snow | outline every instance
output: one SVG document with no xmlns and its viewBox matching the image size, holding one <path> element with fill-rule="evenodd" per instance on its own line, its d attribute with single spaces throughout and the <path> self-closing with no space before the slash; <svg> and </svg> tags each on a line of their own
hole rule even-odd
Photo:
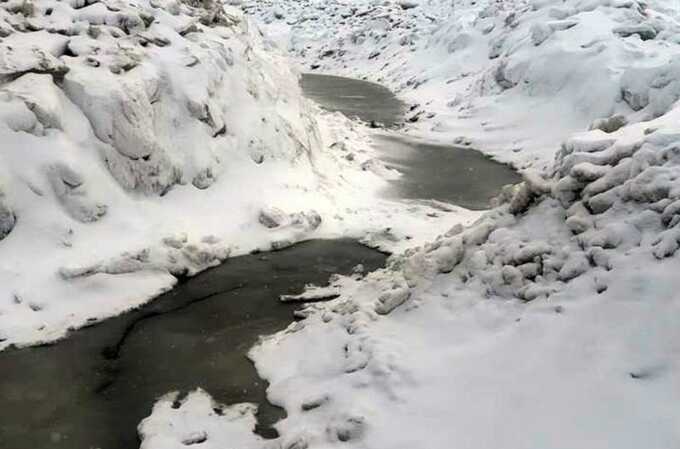
<svg viewBox="0 0 680 449">
<path fill-rule="evenodd" d="M 187 446 L 200 444 L 202 448 L 216 449 L 222 446 L 223 439 L 228 438 L 230 444 L 241 448 L 256 447 L 253 443 L 254 438 L 252 432 L 256 423 L 254 406 L 250 404 L 241 404 L 233 406 L 225 406 L 215 403 L 205 391 L 199 389 L 180 399 L 176 393 L 170 393 L 159 399 L 154 407 L 152 416 L 144 420 L 139 426 L 139 433 L 144 440 L 139 449 L 158 447 L 181 449 Z"/>
<path fill-rule="evenodd" d="M 192 1 L 159 0 L 64 2 L 49 0 L 38 2 L 8 2 L 0 6 L 0 142 L 0 349 L 54 341 L 73 329 L 134 308 L 174 286 L 177 276 L 191 275 L 238 254 L 284 247 L 308 238 L 359 237 L 376 246 L 396 251 L 424 242 L 458 222 L 468 223 L 480 215 L 454 206 L 445 211 L 425 203 L 383 200 L 380 192 L 388 186 L 384 167 L 374 162 L 374 171 L 361 168 L 375 157 L 366 130 L 339 115 L 324 113 L 302 97 L 296 73 L 283 54 L 263 40 L 257 27 L 235 7 L 211 1 L 196 7 Z M 274 209 L 281 218 L 275 227 L 262 219 Z M 340 143 L 353 151 L 353 161 L 337 149 Z M 395 225 L 393 217 L 409 215 Z"/>
<path fill-rule="evenodd" d="M 268 400 L 285 408 L 288 416 L 276 425 L 281 438 L 267 442 L 254 435 L 255 405 L 217 405 L 200 389 L 177 403 L 175 394 L 161 398 L 139 429 L 143 449 L 181 447 L 306 448 L 472 448 L 543 449 L 675 448 L 680 446 L 680 282 L 680 188 L 678 49 L 679 7 L 663 0 L 503 0 L 340 1 L 298 0 L 233 1 L 262 24 L 265 37 L 233 6 L 199 9 L 177 1 L 137 0 L 130 3 L 42 2 L 27 14 L 25 3 L 11 2 L 0 7 L 0 77 L 0 138 L 3 143 L 0 167 L 0 345 L 35 343 L 60 338 L 67 329 L 132 308 L 171 286 L 179 274 L 196 272 L 235 254 L 286 246 L 309 237 L 353 236 L 394 253 L 384 270 L 333 277 L 330 287 L 309 286 L 303 294 L 283 300 L 313 301 L 295 313 L 299 320 L 277 334 L 263 337 L 249 355 L 268 384 Z M 367 129 L 336 114 L 324 113 L 301 98 L 296 73 L 274 46 L 275 41 L 287 48 L 303 69 L 367 78 L 384 83 L 412 106 L 405 130 L 411 136 L 474 147 L 521 169 L 525 181 L 503 189 L 491 211 L 479 213 L 426 201 L 394 202 L 377 196 L 390 175 L 371 148 Z"/>
</svg>

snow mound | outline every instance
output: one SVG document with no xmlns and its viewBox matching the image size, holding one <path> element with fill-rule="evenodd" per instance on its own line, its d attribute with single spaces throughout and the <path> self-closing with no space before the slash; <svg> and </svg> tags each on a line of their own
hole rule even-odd
<svg viewBox="0 0 680 449">
<path fill-rule="evenodd" d="M 140 423 L 138 430 L 141 441 L 140 449 L 179 449 L 198 444 L 201 448 L 212 449 L 222 448 L 226 445 L 242 448 L 261 448 L 264 442 L 253 434 L 256 422 L 255 416 L 257 409 L 253 404 L 242 404 L 227 406 L 215 403 L 205 391 L 197 389 L 181 399 L 176 391 L 163 396 L 154 406 L 151 415 Z"/>
<path fill-rule="evenodd" d="M 71 1 L 9 1 L 0 5 L 0 167 L 0 348 L 60 338 L 67 329 L 84 325 L 88 318 L 109 316 L 140 304 L 170 287 L 175 281 L 172 275 L 193 274 L 226 258 L 244 233 L 253 239 L 241 251 L 257 248 L 274 239 L 258 227 L 256 210 L 273 203 L 295 211 L 319 192 L 316 168 L 322 147 L 312 109 L 301 96 L 297 75 L 278 52 L 271 50 L 239 10 L 216 1 L 143 0 Z M 292 231 L 280 230 L 275 239 L 299 240 L 311 234 L 322 222 L 318 211 L 290 217 Z M 41 303 L 38 312 L 25 305 L 30 303 Z"/>
</svg>

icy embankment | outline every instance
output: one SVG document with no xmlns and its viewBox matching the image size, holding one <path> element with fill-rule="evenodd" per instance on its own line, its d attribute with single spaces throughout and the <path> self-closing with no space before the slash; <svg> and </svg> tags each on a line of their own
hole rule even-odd
<svg viewBox="0 0 680 449">
<path fill-rule="evenodd" d="M 457 226 L 430 243 L 392 258 L 388 268 L 366 276 L 335 279 L 333 284 L 340 297 L 325 303 L 313 303 L 297 314 L 305 319 L 262 341 L 251 353 L 260 374 L 270 382 L 269 399 L 286 408 L 289 417 L 276 425 L 283 437 L 272 446 L 290 449 L 333 447 L 567 449 L 651 448 L 666 449 L 680 446 L 680 295 L 680 135 L 675 33 L 678 8 L 666 2 L 553 1 L 527 3 L 499 2 L 455 3 L 450 28 L 434 26 L 426 37 L 421 22 L 413 23 L 403 17 L 436 17 L 437 6 L 451 3 L 423 1 L 409 9 L 390 2 L 276 2 L 271 27 L 287 19 L 310 63 L 318 60 L 320 48 L 331 48 L 321 63 L 326 71 L 347 65 L 360 74 L 389 62 L 380 72 L 388 80 L 392 57 L 406 75 L 421 67 L 426 71 L 411 82 L 394 71 L 392 84 L 411 85 L 405 96 L 421 95 L 420 101 L 439 114 L 428 122 L 443 130 L 491 120 L 480 136 L 492 143 L 494 135 L 527 144 L 522 150 L 500 154 L 507 159 L 533 165 L 524 182 L 503 192 L 497 207 L 468 228 Z M 191 416 L 191 432 L 204 431 L 212 413 L 207 409 Z M 462 108 L 468 118 L 442 113 L 436 102 L 451 101 L 451 109 Z M 207 432 L 207 443 L 217 447 L 229 437 Z M 394 46 L 399 33 L 412 37 L 401 51 Z M 316 43 L 298 33 L 315 28 L 321 37 Z M 383 56 L 360 58 L 362 50 L 377 47 Z M 350 36 L 357 29 L 358 39 L 338 44 L 334 37 Z M 270 447 L 254 438 L 243 447 Z M 537 146 L 560 138 L 562 145 Z M 140 428 L 144 436 L 154 416 Z"/>
<path fill-rule="evenodd" d="M 665 113 L 679 96 L 678 69 L 680 14 L 675 6 L 664 1 L 556 0 L 460 0 L 427 0 L 408 2 L 367 0 L 357 1 L 266 1 L 245 2 L 245 10 L 260 19 L 266 32 L 289 47 L 308 70 L 373 79 L 388 85 L 412 105 L 409 128 L 415 133 L 477 148 L 519 168 L 549 170 L 555 147 L 575 131 L 595 127 L 610 131 L 625 124 L 647 120 Z"/>
<path fill-rule="evenodd" d="M 108 1 L 16 1 L 0 3 L 0 318 L 0 348 L 54 340 L 73 327 L 85 325 L 134 307 L 174 285 L 177 275 L 191 275 L 237 253 L 281 247 L 311 236 L 362 235 L 377 245 L 396 244 L 379 238 L 391 216 L 408 206 L 377 202 L 370 194 L 385 186 L 379 175 L 360 167 L 372 156 L 357 142 L 351 159 L 330 144 L 362 140 L 361 132 L 351 130 L 338 116 L 325 116 L 321 127 L 314 117 L 319 114 L 301 95 L 297 77 L 284 57 L 268 46 L 239 10 L 216 2 L 166 0 Z M 408 219 L 409 225 L 439 229 L 448 220 Z M 423 218 L 432 208 L 413 206 Z"/>
</svg>

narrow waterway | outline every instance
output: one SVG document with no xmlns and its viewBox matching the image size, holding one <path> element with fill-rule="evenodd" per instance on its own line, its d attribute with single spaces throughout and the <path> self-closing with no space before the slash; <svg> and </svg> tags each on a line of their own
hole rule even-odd
<svg viewBox="0 0 680 449">
<path fill-rule="evenodd" d="M 390 90 L 380 84 L 354 79 L 329 75 L 303 74 L 301 80 L 301 86 L 306 97 L 310 98 L 320 104 L 325 108 L 332 111 L 340 111 L 348 117 L 353 119 L 357 118 L 365 122 L 379 124 L 389 127 L 395 126 L 403 121 L 404 105 Z"/>
<path fill-rule="evenodd" d="M 156 398 L 171 391 L 188 392 L 200 386 L 221 403 L 253 402 L 259 404 L 258 433 L 266 437 L 275 437 L 277 432 L 270 426 L 284 416 L 284 411 L 266 402 L 266 387 L 246 355 L 260 336 L 275 333 L 292 323 L 294 305 L 279 303 L 279 295 L 301 292 L 306 283 L 324 285 L 332 273 L 348 274 L 359 263 L 369 272 L 383 266 L 386 256 L 350 240 L 309 241 L 279 252 L 236 257 L 185 282 L 141 308 L 73 333 L 65 340 L 49 346 L 0 352 L 0 449 L 137 449 L 136 425 L 150 413 Z M 394 131 L 381 130 L 373 136 L 382 161 L 400 170 L 403 174 L 385 194 L 400 198 L 437 199 L 472 208 L 484 208 L 501 187 L 519 179 L 515 172 L 475 151 L 410 140 Z M 308 75 L 301 81 L 306 94 L 325 107 L 365 121 L 394 125 L 403 120 L 403 105 L 388 89 L 376 84 L 330 76 Z"/>
<path fill-rule="evenodd" d="M 50 346 L 0 352 L 0 449 L 138 449 L 136 425 L 149 414 L 156 398 L 170 391 L 189 391 L 201 386 L 220 403 L 254 402 L 259 405 L 259 434 L 273 438 L 277 433 L 269 426 L 286 415 L 281 409 L 271 406 L 265 398 L 266 383 L 262 382 L 246 354 L 260 336 L 274 333 L 287 327 L 293 320 L 292 312 L 296 306 L 279 302 L 279 295 L 301 292 L 305 284 L 325 285 L 332 273 L 349 274 L 356 265 L 362 264 L 369 272 L 383 266 L 386 256 L 350 240 L 319 240 L 305 242 L 283 251 L 236 257 L 189 280 L 140 309 L 75 332 L 66 339 Z"/>
<path fill-rule="evenodd" d="M 413 139 L 389 128 L 403 121 L 405 105 L 389 90 L 379 84 L 329 75 L 304 74 L 300 83 L 306 95 L 328 110 L 341 112 L 351 118 L 355 117 L 369 123 L 385 124 L 386 129 L 374 131 L 373 140 L 381 160 L 389 166 L 398 170 L 403 176 L 390 181 L 391 186 L 384 195 L 391 198 L 437 200 L 454 204 L 473 210 L 483 210 L 489 208 L 491 199 L 495 197 L 503 186 L 520 182 L 522 177 L 510 167 L 493 160 L 478 151 L 453 145 L 449 146 Z"/>
</svg>

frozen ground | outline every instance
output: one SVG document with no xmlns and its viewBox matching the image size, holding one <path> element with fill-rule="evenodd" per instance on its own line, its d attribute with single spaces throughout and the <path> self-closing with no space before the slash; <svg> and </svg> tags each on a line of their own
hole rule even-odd
<svg viewBox="0 0 680 449">
<path fill-rule="evenodd" d="M 270 47 L 237 8 L 212 2 L 165 0 L 105 1 L 14 1 L 0 4 L 0 328 L 0 348 L 60 339 L 67 330 L 125 311 L 172 287 L 179 275 L 192 274 L 233 255 L 284 246 L 311 237 L 354 236 L 381 247 L 396 250 L 434 237 L 453 223 L 473 220 L 477 215 L 456 207 L 446 212 L 425 204 L 388 202 L 378 199 L 377 192 L 386 185 L 387 170 L 378 163 L 363 171 L 362 164 L 373 157 L 364 131 L 338 115 L 322 114 L 301 97 L 297 74 L 278 51 Z M 350 142 L 355 158 L 349 161 L 334 142 Z"/>
<path fill-rule="evenodd" d="M 282 438 L 272 443 L 245 436 L 253 424 L 253 411 L 237 406 L 225 417 L 215 416 L 206 392 L 195 392 L 176 410 L 166 398 L 140 427 L 144 449 L 177 447 L 197 432 L 206 437 L 202 447 L 221 447 L 237 440 L 242 448 L 428 448 L 587 449 L 636 448 L 674 449 L 680 446 L 680 282 L 677 278 L 680 242 L 680 120 L 677 27 L 678 5 L 667 1 L 425 1 L 311 1 L 246 2 L 245 7 L 263 22 L 272 39 L 286 44 L 304 66 L 332 73 L 366 76 L 400 89 L 402 97 L 420 105 L 413 112 L 421 112 L 409 131 L 447 140 L 456 136 L 527 170 L 525 182 L 504 192 L 495 208 L 467 229 L 457 226 L 429 243 L 393 257 L 388 267 L 361 280 L 340 278 L 341 296 L 333 301 L 308 305 L 306 319 L 263 341 L 250 352 L 259 372 L 270 382 L 269 399 L 285 407 L 289 416 L 278 425 Z"/>
</svg>

